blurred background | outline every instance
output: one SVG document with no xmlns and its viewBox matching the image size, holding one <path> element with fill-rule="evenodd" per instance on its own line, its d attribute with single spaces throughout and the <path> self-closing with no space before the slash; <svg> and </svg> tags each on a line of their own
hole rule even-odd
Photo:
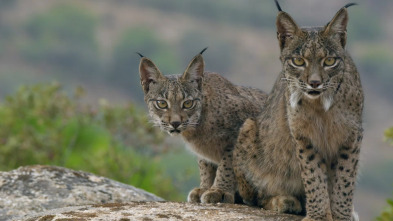
<svg viewBox="0 0 393 221">
<path fill-rule="evenodd" d="M 148 120 L 138 73 L 139 56 L 134 52 L 139 52 L 152 59 L 164 74 L 181 74 L 191 58 L 206 46 L 210 47 L 204 54 L 206 70 L 218 72 L 236 84 L 257 87 L 269 92 L 281 68 L 275 26 L 276 8 L 273 1 L 247 0 L 79 0 L 0 0 L 0 170 L 7 171 L 27 164 L 52 164 L 91 172 L 145 189 L 169 200 L 185 201 L 187 192 L 200 183 L 196 159 L 186 148 L 180 138 L 171 138 L 152 126 Z M 393 124 L 393 24 L 393 1 L 360 0 L 360 5 L 349 9 L 349 22 L 347 47 L 360 71 L 365 92 L 364 139 L 362 146 L 362 162 L 354 204 L 362 220 L 372 220 L 379 216 L 381 220 L 392 220 L 393 201 L 389 209 L 386 199 L 392 198 L 393 186 L 393 147 L 389 145 L 389 136 L 393 137 L 393 130 L 388 130 Z M 281 6 L 302 26 L 325 25 L 347 1 L 338 0 L 326 1 L 305 0 L 291 1 L 281 0 Z"/>
</svg>

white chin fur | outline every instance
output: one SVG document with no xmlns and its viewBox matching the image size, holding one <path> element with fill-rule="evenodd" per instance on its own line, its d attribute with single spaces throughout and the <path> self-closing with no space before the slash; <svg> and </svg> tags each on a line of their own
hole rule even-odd
<svg viewBox="0 0 393 221">
<path fill-rule="evenodd" d="M 325 111 L 328 111 L 330 108 L 333 102 L 333 98 L 331 96 L 325 97 L 323 96 L 321 100 Z"/>
<path fill-rule="evenodd" d="M 297 91 L 293 92 L 290 96 L 290 105 L 293 109 L 296 108 L 301 97 L 301 93 Z"/>
<path fill-rule="evenodd" d="M 303 94 L 309 99 L 314 100 L 320 97 L 321 99 L 321 104 L 322 104 L 325 111 L 328 111 L 332 105 L 333 103 L 333 98 L 330 96 L 326 96 L 320 95 L 316 96 L 310 95 L 306 93 L 302 93 L 296 91 L 292 93 L 290 97 L 290 106 L 294 109 L 297 107 L 298 103 L 301 98 L 302 94 Z"/>
</svg>

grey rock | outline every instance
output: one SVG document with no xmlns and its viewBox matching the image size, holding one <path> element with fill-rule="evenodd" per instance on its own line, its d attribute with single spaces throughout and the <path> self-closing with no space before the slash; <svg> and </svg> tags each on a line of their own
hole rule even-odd
<svg viewBox="0 0 393 221">
<path fill-rule="evenodd" d="M 163 220 L 193 220 L 197 221 L 208 220 L 253 220 L 282 221 L 286 220 L 300 221 L 303 217 L 292 215 L 275 213 L 258 208 L 241 205 L 225 204 L 196 204 L 173 202 L 165 202 L 160 198 L 143 190 L 102 177 L 97 176 L 89 173 L 51 166 L 27 166 L 8 172 L 0 172 L 0 220 L 35 221 L 66 221 L 76 220 L 80 221 L 91 220 L 114 220 L 121 221 L 134 220 L 138 221 Z"/>
<path fill-rule="evenodd" d="M 156 196 L 143 190 L 102 177 L 81 171 L 77 171 L 60 167 L 35 165 L 23 167 L 7 172 L 0 172 L 0 220 L 8 220 L 14 217 L 70 206 L 76 206 L 92 204 L 109 203 L 124 203 L 134 201 L 163 201 L 163 199 Z"/>
<path fill-rule="evenodd" d="M 133 202 L 124 204 L 120 203 L 95 205 L 64 208 L 57 210 L 48 211 L 43 213 L 18 218 L 17 220 L 32 221 L 63 221 L 67 220 L 90 221 L 106 220 L 127 221 L 135 221 L 184 220 L 203 221 L 207 220 L 218 221 L 234 221 L 242 220 L 246 221 L 253 220 L 276 221 L 300 221 L 302 217 L 293 215 L 283 214 L 278 214 L 274 212 L 252 207 L 242 205 L 226 204 L 197 204 L 173 202 Z"/>
</svg>

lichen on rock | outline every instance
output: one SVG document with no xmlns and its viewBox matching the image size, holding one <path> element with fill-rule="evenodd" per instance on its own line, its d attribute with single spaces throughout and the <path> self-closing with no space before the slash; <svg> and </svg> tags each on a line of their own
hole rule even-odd
<svg viewBox="0 0 393 221">
<path fill-rule="evenodd" d="M 62 207 L 104 203 L 123 203 L 133 201 L 163 201 L 163 199 L 145 191 L 113 180 L 82 171 L 77 171 L 61 167 L 36 165 L 23 167 L 7 172 L 0 172 L 0 220 L 7 220 L 13 217 L 28 214 L 39 212 Z"/>
<path fill-rule="evenodd" d="M 143 221 L 176 220 L 204 221 L 208 220 L 221 221 L 236 221 L 240 220 L 249 221 L 255 220 L 272 221 L 300 221 L 302 217 L 293 215 L 283 214 L 278 214 L 274 212 L 265 210 L 258 208 L 243 205 L 227 204 L 197 204 L 173 202 L 133 202 L 125 204 L 117 203 L 64 208 L 60 210 L 55 210 L 21 218 L 18 220 L 35 221 L 49 220 L 53 221 L 62 220 L 75 220 L 86 221 L 105 220 L 128 221 Z"/>
<path fill-rule="evenodd" d="M 8 172 L 0 172 L 0 220 L 35 221 L 66 221 L 77 220 L 81 221 L 110 220 L 122 221 L 175 220 L 192 220 L 199 221 L 210 220 L 229 221 L 233 220 L 300 221 L 303 217 L 286 214 L 279 214 L 259 208 L 242 205 L 228 204 L 196 204 L 176 202 L 166 202 L 154 195 L 143 190 L 83 171 L 77 171 L 55 166 L 37 166 L 24 167 Z"/>
</svg>

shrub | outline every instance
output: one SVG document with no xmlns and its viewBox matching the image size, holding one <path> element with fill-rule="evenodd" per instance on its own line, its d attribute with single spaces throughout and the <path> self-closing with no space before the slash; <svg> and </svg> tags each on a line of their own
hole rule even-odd
<svg viewBox="0 0 393 221">
<path fill-rule="evenodd" d="M 385 141 L 389 143 L 393 146 L 393 127 L 391 128 L 386 130 L 385 133 Z"/>
<path fill-rule="evenodd" d="M 45 164 L 62 166 L 74 169 L 88 171 L 145 189 L 169 200 L 184 200 L 184 196 L 178 191 L 170 178 L 165 174 L 162 166 L 165 162 L 162 159 L 165 142 L 163 134 L 149 124 L 145 113 L 141 112 L 135 105 L 131 104 L 125 107 L 112 107 L 102 104 L 95 108 L 81 105 L 78 100 L 84 91 L 80 89 L 71 97 L 62 91 L 59 84 L 54 83 L 49 85 L 37 85 L 29 87 L 21 87 L 15 95 L 7 97 L 6 101 L 0 105 L 0 170 L 10 170 L 24 165 L 37 164 Z"/>
<path fill-rule="evenodd" d="M 393 220 L 393 200 L 389 199 L 387 200 L 388 206 L 389 207 L 385 208 L 385 209 L 380 216 L 375 219 L 378 221 L 389 221 Z"/>
<path fill-rule="evenodd" d="M 387 201 L 388 205 L 384 210 L 379 217 L 376 218 L 376 220 L 381 221 L 389 221 L 393 220 L 393 201 L 392 199 L 388 199 Z M 386 141 L 393 145 L 393 127 L 391 128 L 386 130 L 385 133 L 385 137 Z"/>
</svg>

